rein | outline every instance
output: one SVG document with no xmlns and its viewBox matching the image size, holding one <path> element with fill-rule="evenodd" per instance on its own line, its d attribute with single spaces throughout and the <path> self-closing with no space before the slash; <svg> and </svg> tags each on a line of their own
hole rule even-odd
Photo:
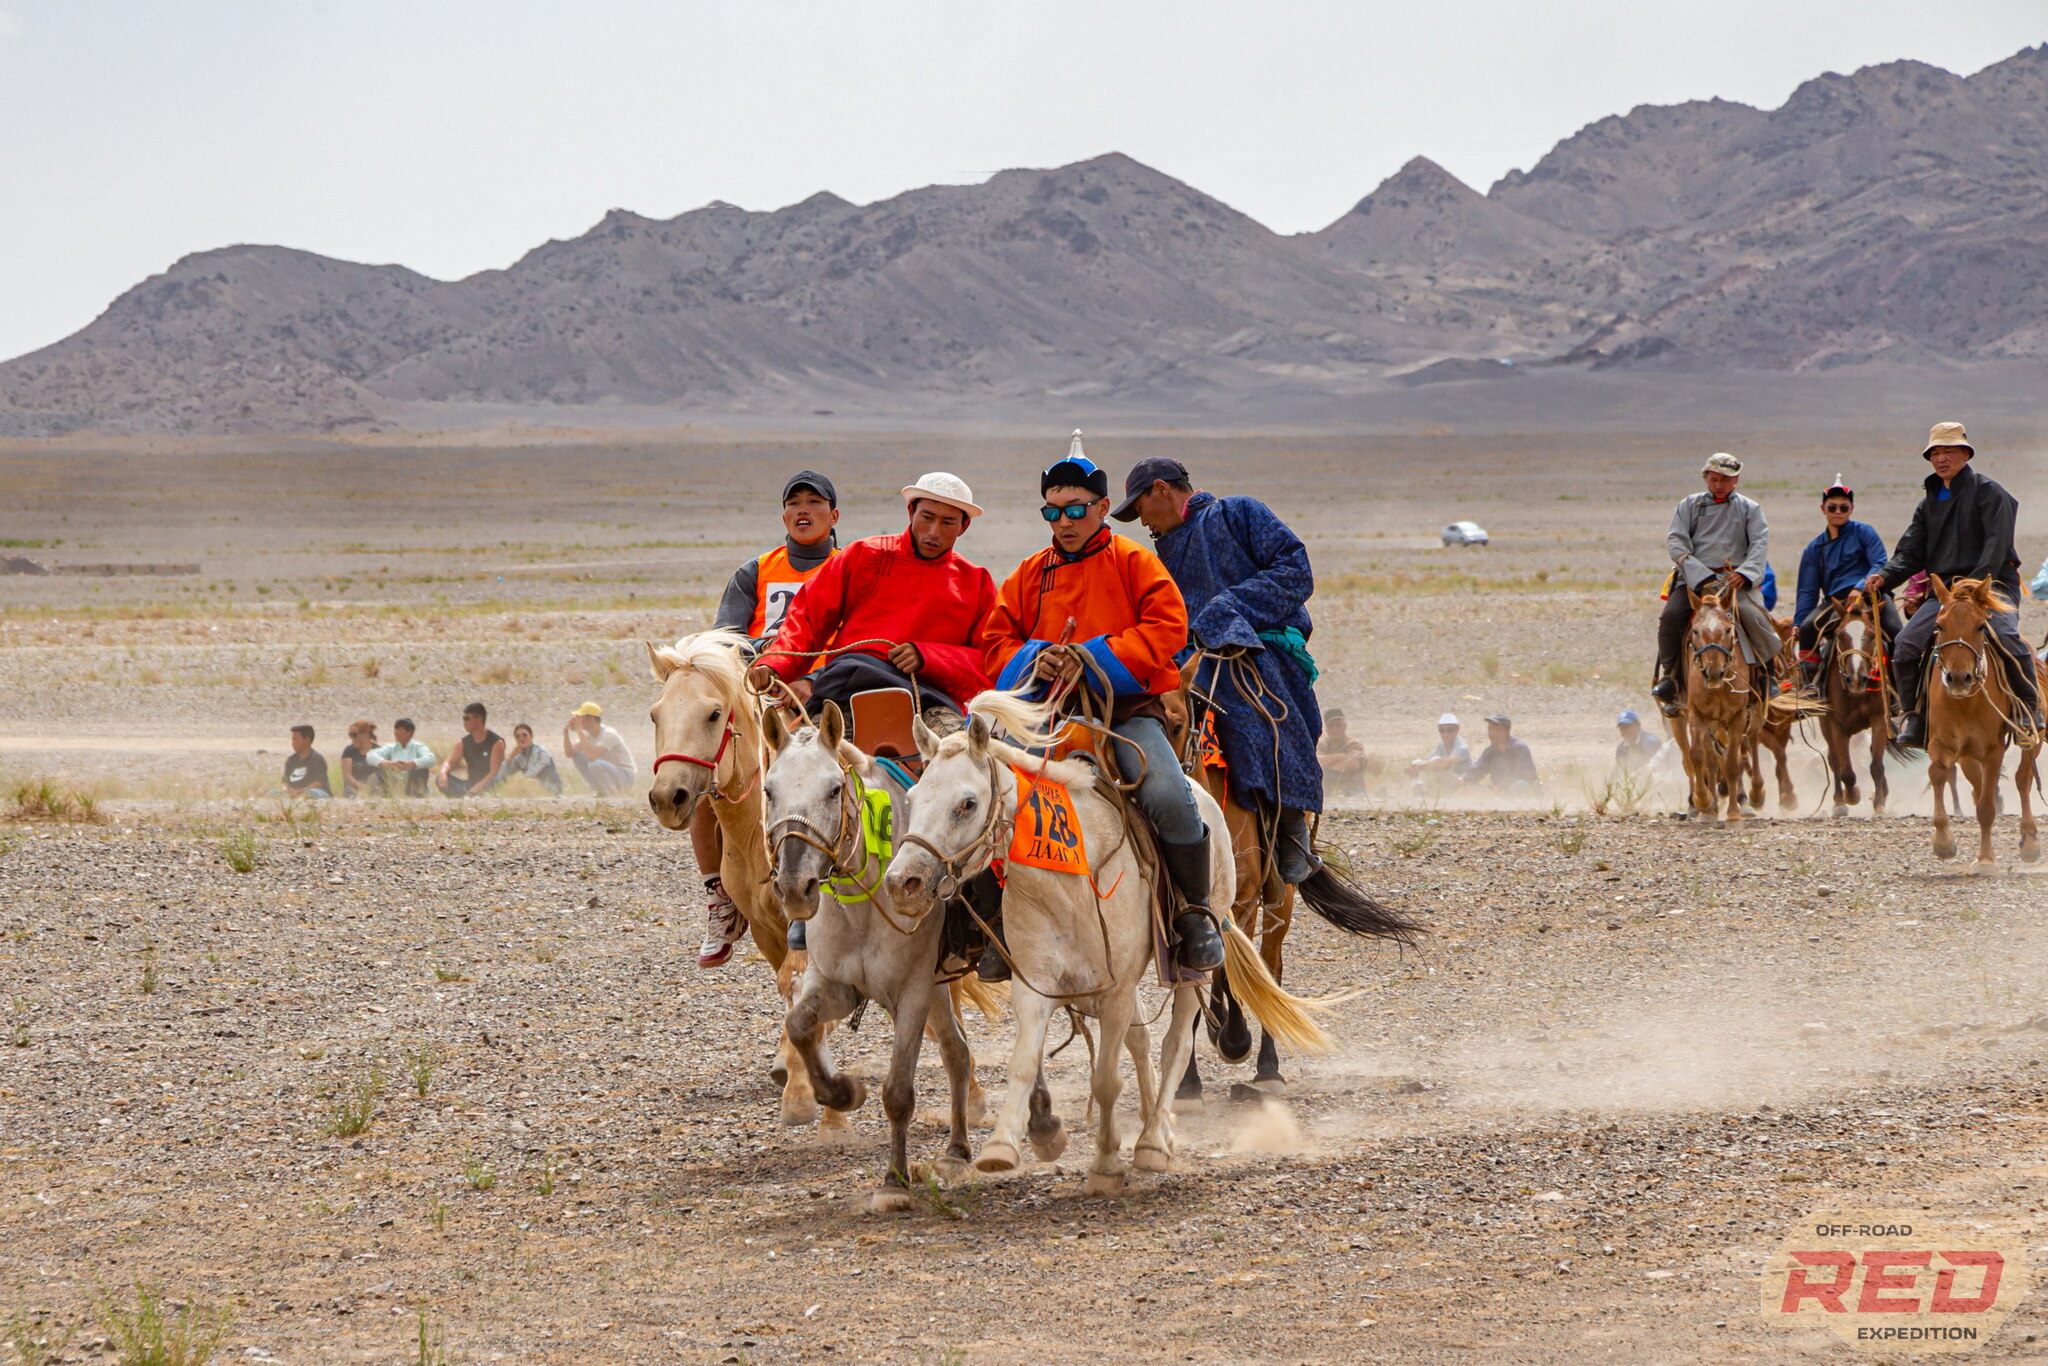
<svg viewBox="0 0 2048 1366">
<path fill-rule="evenodd" d="M 901 844 L 921 848 L 938 863 L 943 875 L 933 889 L 934 896 L 942 904 L 959 897 L 964 883 L 989 865 L 1014 825 L 1015 811 L 1001 811 L 999 762 L 991 755 L 986 760 L 990 789 L 989 811 L 981 829 L 961 850 L 949 855 L 923 836 L 913 833 L 902 835 Z"/>
<path fill-rule="evenodd" d="M 857 896 L 842 897 L 837 886 L 831 888 L 835 901 L 866 900 L 889 928 L 907 937 L 917 931 L 920 921 L 901 923 L 883 903 L 880 890 L 888 869 L 885 862 L 879 865 L 866 844 L 863 829 L 866 786 L 856 770 L 841 762 L 842 782 L 838 791 L 839 828 L 828 844 L 804 816 L 793 815 L 780 819 L 766 830 L 771 863 L 779 858 L 783 845 L 793 839 L 826 855 L 831 872 L 830 883 L 849 884 Z M 855 853 L 860 857 L 858 868 L 849 861 Z"/>
</svg>

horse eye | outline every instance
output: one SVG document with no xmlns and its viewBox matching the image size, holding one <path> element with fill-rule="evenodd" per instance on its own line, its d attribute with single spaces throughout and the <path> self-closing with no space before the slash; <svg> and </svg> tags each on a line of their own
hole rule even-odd
<svg viewBox="0 0 2048 1366">
<path fill-rule="evenodd" d="M 974 811 L 978 805 L 978 799 L 970 795 L 962 800 L 958 809 L 960 814 L 965 815 Z"/>
<path fill-rule="evenodd" d="M 713 724 L 721 719 L 722 710 L 718 708 L 714 708 L 709 715 L 709 719 Z"/>
</svg>

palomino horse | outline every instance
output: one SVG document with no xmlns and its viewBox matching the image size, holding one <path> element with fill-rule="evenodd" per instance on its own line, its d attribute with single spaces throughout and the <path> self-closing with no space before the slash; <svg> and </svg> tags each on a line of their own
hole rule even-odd
<svg viewBox="0 0 2048 1366">
<path fill-rule="evenodd" d="M 1694 613 L 1686 642 L 1685 673 L 1685 723 L 1686 756 L 1694 809 L 1722 824 L 1742 819 L 1739 801 L 1750 751 L 1757 741 L 1764 713 L 1763 699 L 1753 684 L 1755 668 L 1746 660 L 1730 589 L 1692 595 Z"/>
<path fill-rule="evenodd" d="M 911 801 L 909 822 L 886 883 L 898 912 L 927 913 L 1009 848 L 1020 802 L 1017 771 L 1066 787 L 1089 869 L 1079 874 L 1008 862 L 1003 929 L 1013 970 L 1012 1008 L 1017 1024 L 1007 1092 L 995 1129 L 975 1165 L 986 1172 L 1013 1169 L 1026 1126 L 1042 1160 L 1062 1138 L 1058 1121 L 1042 1110 L 1044 1038 L 1052 1013 L 1060 1004 L 1100 1021 L 1102 1042 L 1092 1062 L 1091 1095 L 1099 1117 L 1095 1156 L 1083 1188 L 1091 1195 L 1119 1192 L 1125 1178 L 1114 1105 L 1121 1089 L 1117 1041 L 1130 1050 L 1136 1065 L 1142 1125 L 1134 1158 L 1141 1170 L 1166 1171 L 1175 1151 L 1171 1107 L 1158 1076 L 1179 1076 L 1191 1051 L 1199 988 L 1192 981 L 1175 986 L 1159 1074 L 1152 1070 L 1147 1026 L 1137 1010 L 1137 986 L 1156 958 L 1151 884 L 1156 872 L 1140 859 L 1115 797 L 1100 788 L 1095 767 L 1081 760 L 1050 761 L 992 737 L 994 721 L 1025 745 L 1044 746 L 1049 710 L 1008 693 L 985 692 L 970 702 L 967 730 L 941 739 L 920 724 L 915 733 L 928 765 Z M 1226 934 L 1227 963 L 1247 1008 L 1295 1047 L 1328 1048 L 1328 1040 L 1300 1000 L 1280 992 L 1244 935 L 1233 927 Z M 1234 863 L 1220 807 L 1199 787 L 1196 800 L 1211 828 L 1212 890 L 1226 903 L 1234 897 Z"/>
<path fill-rule="evenodd" d="M 968 1140 L 970 1109 L 981 1110 L 973 1059 L 950 998 L 937 988 L 944 914 L 902 919 L 894 914 L 882 881 L 890 852 L 869 847 L 868 796 L 885 793 L 891 811 L 902 811 L 907 790 L 885 769 L 846 741 L 844 720 L 836 704 L 827 702 L 819 723 L 788 732 L 777 711 L 766 716 L 767 742 L 775 754 L 763 782 L 776 896 L 789 919 L 808 922 L 809 961 L 786 1019 L 787 1036 L 802 1058 L 816 1095 L 839 1112 L 857 1110 L 865 1101 L 864 1083 L 837 1071 L 824 1045 L 824 1029 L 871 999 L 888 1011 L 893 1025 L 892 1051 L 882 1099 L 890 1130 L 890 1163 L 869 1207 L 878 1212 L 910 1209 L 907 1131 L 915 1107 L 915 1074 L 924 1034 L 930 1029 L 939 1046 L 950 1086 L 950 1142 L 939 1170 L 949 1178 L 964 1171 L 971 1152 Z"/>
<path fill-rule="evenodd" d="M 1998 662 L 2000 650 L 1988 625 L 1991 613 L 2014 610 L 1989 579 L 1963 579 L 1949 585 L 1930 575 L 1930 585 L 1941 603 L 1929 659 L 1930 683 L 1926 689 L 1928 777 L 1934 800 L 1933 850 L 1938 858 L 1949 859 L 1958 851 L 1943 793 L 1955 794 L 1955 773 L 1959 767 L 1972 784 L 1980 835 L 1978 855 L 1971 873 L 1993 869 L 1992 831 L 1996 818 L 1997 789 L 2007 748 L 2022 725 Z M 2032 863 L 2040 858 L 2038 833 L 2030 802 L 2036 782 L 2038 743 L 2022 747 L 2016 777 L 2021 806 L 2021 860 Z"/>
<path fill-rule="evenodd" d="M 651 711 L 658 754 L 648 799 L 655 816 L 667 830 L 687 831 L 697 801 L 711 799 L 724 839 L 720 875 L 749 926 L 756 945 L 772 967 L 779 992 L 789 1002 L 804 965 L 804 953 L 787 948 L 787 921 L 765 887 L 769 874 L 760 780 L 764 764 L 760 702 L 745 688 L 745 638 L 734 632 L 714 630 L 683 638 L 670 648 L 646 645 L 655 679 L 663 685 Z M 847 1129 L 846 1116 L 827 1107 L 821 1119 L 809 1075 L 784 1033 L 771 1074 L 782 1088 L 782 1123 L 801 1126 L 817 1119 L 827 1129 Z"/>
<path fill-rule="evenodd" d="M 1868 730 L 1870 749 L 1871 808 L 1874 814 L 1884 815 L 1889 789 L 1884 763 L 1889 731 L 1885 690 L 1868 686 L 1873 677 L 1881 679 L 1886 650 L 1879 599 L 1859 593 L 1830 601 L 1836 619 L 1829 635 L 1830 655 L 1823 685 L 1824 712 L 1819 720 L 1832 781 L 1833 816 L 1840 818 L 1861 801 L 1857 773 L 1850 752 L 1851 737 Z"/>
</svg>

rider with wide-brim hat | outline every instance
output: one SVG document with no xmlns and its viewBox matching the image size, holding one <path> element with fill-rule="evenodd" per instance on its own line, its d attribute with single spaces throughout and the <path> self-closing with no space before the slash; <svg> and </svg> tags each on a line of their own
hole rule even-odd
<svg viewBox="0 0 2048 1366">
<path fill-rule="evenodd" d="M 1725 451 L 1710 455 L 1700 469 L 1705 488 L 1679 502 L 1667 534 L 1667 549 L 1680 581 L 1673 583 L 1658 623 L 1657 676 L 1651 690 L 1667 715 L 1677 715 L 1683 684 L 1680 658 L 1692 618 L 1694 597 L 1732 585 L 1744 656 L 1762 674 L 1782 645 L 1759 591 L 1768 570 L 1768 525 L 1760 504 L 1736 492 L 1744 466 L 1741 460 Z"/>
<path fill-rule="evenodd" d="M 2020 599 L 2019 558 L 2014 547 L 2018 501 L 1999 484 L 1981 475 L 1974 466 L 1974 447 L 1962 422 L 1941 422 L 1932 428 L 1922 454 L 1932 469 L 1923 482 L 1924 493 L 1907 528 L 1882 568 L 1869 576 L 1864 587 L 1871 592 L 1889 590 L 1923 570 L 1949 583 L 1958 578 L 1989 579 L 2015 610 L 1992 613 L 1989 624 L 2001 648 L 2014 660 L 2015 700 L 2039 732 L 2039 695 L 2032 652 L 2019 634 L 2016 605 Z M 1920 606 L 1893 643 L 1893 685 L 1903 719 L 1896 742 L 1908 748 L 1924 748 L 1927 722 L 1921 713 L 1922 663 L 1935 634 L 1940 602 L 1931 597 Z"/>
<path fill-rule="evenodd" d="M 1159 854 L 1185 907 L 1173 919 L 1175 960 L 1184 968 L 1203 972 L 1222 966 L 1226 951 L 1210 906 L 1210 834 L 1166 729 L 1164 698 L 1181 687 L 1176 656 L 1188 640 L 1188 611 L 1181 592 L 1157 553 L 1107 528 L 1109 476 L 1086 455 L 1078 430 L 1065 457 L 1040 474 L 1041 514 L 1050 525 L 1052 545 L 1026 558 L 1001 586 L 982 633 L 985 666 L 1001 688 L 1068 695 L 1083 689 L 1094 696 L 1111 729 L 1110 745 L 1124 780 L 1138 783 L 1132 794 L 1158 836 Z M 985 980 L 1008 975 L 998 954 L 980 959 Z"/>
</svg>

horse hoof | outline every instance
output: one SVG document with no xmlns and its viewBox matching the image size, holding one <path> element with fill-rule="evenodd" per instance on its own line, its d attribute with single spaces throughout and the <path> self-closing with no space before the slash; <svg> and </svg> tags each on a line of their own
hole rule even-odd
<svg viewBox="0 0 2048 1366">
<path fill-rule="evenodd" d="M 1265 1102 L 1266 1092 L 1256 1086 L 1242 1083 L 1232 1083 L 1229 1092 L 1229 1101 L 1238 1104 L 1256 1104 Z"/>
<path fill-rule="evenodd" d="M 931 1161 L 921 1161 L 911 1164 L 911 1179 L 917 1182 L 934 1182 L 941 1185 L 951 1184 L 965 1175 L 970 1165 L 961 1159 L 953 1156 L 945 1156 Z"/>
<path fill-rule="evenodd" d="M 1138 1170 L 1155 1173 L 1162 1173 L 1171 1170 L 1171 1154 L 1159 1148 L 1141 1144 L 1135 1151 L 1133 1161 Z"/>
<path fill-rule="evenodd" d="M 910 1212 L 916 1205 L 911 1195 L 907 1191 L 891 1188 L 875 1191 L 868 1201 L 868 1212 L 874 1214 L 892 1214 Z"/>
<path fill-rule="evenodd" d="M 773 1083 L 779 1088 L 788 1085 L 789 1071 L 786 1066 L 779 1062 L 770 1068 L 768 1075 Z"/>
<path fill-rule="evenodd" d="M 1249 1057 L 1253 1047 L 1251 1031 L 1241 1016 L 1234 1012 L 1219 1032 L 1216 1042 L 1219 1054 L 1226 1063 L 1239 1064 Z"/>
<path fill-rule="evenodd" d="M 1112 1198 L 1122 1195 L 1125 1187 L 1125 1179 L 1122 1173 L 1099 1173 L 1091 1172 L 1084 1180 L 1082 1189 L 1084 1196 L 1095 1198 Z"/>
<path fill-rule="evenodd" d="M 1063 1121 L 1055 1117 L 1047 1131 L 1042 1134 L 1035 1132 L 1028 1135 L 1031 1146 L 1038 1160 L 1044 1162 L 1055 1162 L 1064 1152 L 1067 1146 L 1068 1136 Z"/>
<path fill-rule="evenodd" d="M 780 1123 L 786 1127 L 805 1127 L 819 1120 L 819 1108 L 815 1101 L 807 1099 L 801 1100 L 785 1099 L 781 1108 Z"/>
<path fill-rule="evenodd" d="M 1848 806 L 1838 803 L 1831 808 L 1831 818 L 1837 820 L 1845 819 L 1848 814 Z"/>
<path fill-rule="evenodd" d="M 1954 859 L 1957 852 L 1957 847 L 1953 842 L 1944 846 L 1941 842 L 1936 842 L 1933 848 L 1933 854 L 1937 859 L 1946 860 Z"/>
<path fill-rule="evenodd" d="M 1206 1106 L 1203 1096 L 1196 1094 L 1187 1096 L 1175 1096 L 1171 1103 L 1171 1112 L 1177 1115 L 1198 1115 L 1205 1112 Z"/>
<path fill-rule="evenodd" d="M 831 1107 L 843 1112 L 857 1111 L 864 1105 L 867 1094 L 865 1084 L 858 1077 L 846 1077 L 847 1099 L 845 1104 Z"/>
<path fill-rule="evenodd" d="M 2023 843 L 2020 850 L 2019 857 L 2021 861 L 2030 864 L 2040 861 L 2041 853 L 2039 843 Z"/>
<path fill-rule="evenodd" d="M 1997 867 L 1993 861 L 1979 860 L 1972 863 L 1966 873 L 1972 877 L 1995 872 Z"/>
<path fill-rule="evenodd" d="M 1004 1142 L 992 1142 L 985 1145 L 982 1151 L 973 1164 L 976 1170 L 987 1173 L 999 1173 L 1013 1170 L 1019 1165 L 1020 1157 L 1016 1147 Z"/>
</svg>

